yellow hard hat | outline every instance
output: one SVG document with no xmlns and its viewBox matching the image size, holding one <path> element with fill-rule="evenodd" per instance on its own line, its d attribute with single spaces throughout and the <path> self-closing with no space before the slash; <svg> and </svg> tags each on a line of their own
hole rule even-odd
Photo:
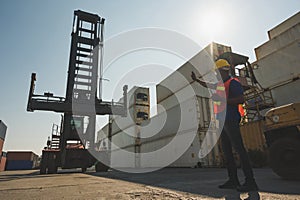
<svg viewBox="0 0 300 200">
<path fill-rule="evenodd" d="M 227 60 L 223 59 L 219 59 L 215 62 L 216 68 L 216 69 L 229 70 L 230 69 L 230 65 Z"/>
</svg>

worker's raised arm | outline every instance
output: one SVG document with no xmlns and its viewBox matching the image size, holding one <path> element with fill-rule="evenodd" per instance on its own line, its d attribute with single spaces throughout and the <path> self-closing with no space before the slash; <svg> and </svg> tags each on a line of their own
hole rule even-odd
<svg viewBox="0 0 300 200">
<path fill-rule="evenodd" d="M 192 71 L 191 76 L 192 79 L 197 82 L 204 87 L 212 89 L 215 89 L 217 85 L 217 83 L 214 84 L 202 81 L 196 77 L 195 73 Z"/>
</svg>

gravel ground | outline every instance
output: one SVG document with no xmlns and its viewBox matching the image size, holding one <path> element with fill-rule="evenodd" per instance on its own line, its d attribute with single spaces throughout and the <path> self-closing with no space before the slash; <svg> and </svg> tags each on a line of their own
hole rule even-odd
<svg viewBox="0 0 300 200">
<path fill-rule="evenodd" d="M 37 170 L 21 171 L 12 171 L 0 172 L 0 200 L 21 199 L 29 200 L 36 199 L 98 199 L 102 200 L 118 199 L 151 200 L 149 199 L 164 200 L 185 200 L 208 199 L 267 199 L 290 200 L 300 199 L 300 181 L 286 181 L 279 178 L 268 169 L 256 169 L 255 173 L 258 184 L 260 188 L 259 192 L 245 193 L 239 193 L 233 190 L 219 190 L 216 185 L 223 183 L 226 179 L 226 173 L 224 169 L 198 169 L 179 168 L 175 169 L 164 169 L 156 172 L 143 174 L 131 174 L 115 171 L 111 171 L 104 173 L 96 173 L 89 170 L 85 175 L 77 171 L 72 171 L 60 170 L 58 174 L 48 175 L 39 175 Z"/>
</svg>

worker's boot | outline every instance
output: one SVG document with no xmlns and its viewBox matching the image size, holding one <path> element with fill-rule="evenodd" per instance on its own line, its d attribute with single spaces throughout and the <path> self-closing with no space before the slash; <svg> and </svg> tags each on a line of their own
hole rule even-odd
<svg viewBox="0 0 300 200">
<path fill-rule="evenodd" d="M 246 179 L 245 183 L 242 185 L 237 187 L 237 191 L 241 192 L 245 192 L 256 191 L 258 190 L 258 187 L 254 179 Z"/>
<path fill-rule="evenodd" d="M 240 185 L 240 184 L 237 178 L 231 178 L 223 184 L 218 186 L 220 189 L 237 189 Z"/>
</svg>

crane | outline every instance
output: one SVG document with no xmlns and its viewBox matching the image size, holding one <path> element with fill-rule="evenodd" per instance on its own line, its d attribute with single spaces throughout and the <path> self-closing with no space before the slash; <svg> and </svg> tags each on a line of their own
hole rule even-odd
<svg viewBox="0 0 300 200">
<path fill-rule="evenodd" d="M 127 110 L 127 84 L 123 88 L 123 103 L 115 103 L 112 101 L 103 101 L 101 95 L 102 90 L 101 81 L 102 77 L 103 45 L 103 31 L 105 19 L 95 14 L 85 12 L 80 10 L 74 11 L 73 26 L 71 37 L 71 42 L 66 91 L 65 97 L 56 96 L 51 93 L 47 92 L 41 95 L 35 93 L 36 77 L 36 73 L 32 73 L 27 106 L 27 112 L 40 111 L 51 111 L 63 114 L 61 125 L 60 133 L 55 135 L 56 139 L 59 144 L 56 148 L 45 148 L 42 152 L 42 157 L 40 171 L 41 174 L 50 173 L 56 173 L 58 167 L 70 169 L 71 168 L 81 168 L 83 172 L 96 163 L 96 159 L 92 155 L 95 151 L 95 131 L 96 115 L 117 115 L 126 116 Z M 103 167 L 96 166 L 97 171 L 107 171 L 108 167 L 99 162 L 97 163 Z M 98 74 L 100 70 L 99 92 L 98 89 Z"/>
</svg>

